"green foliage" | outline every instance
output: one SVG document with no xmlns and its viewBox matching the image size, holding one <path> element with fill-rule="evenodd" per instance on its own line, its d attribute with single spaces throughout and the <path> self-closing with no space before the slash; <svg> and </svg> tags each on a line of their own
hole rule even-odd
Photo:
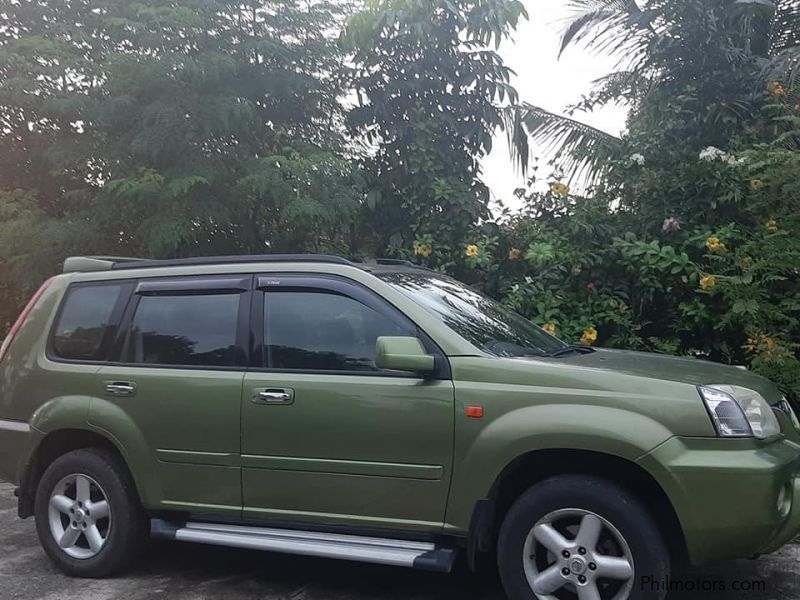
<svg viewBox="0 0 800 600">
<path fill-rule="evenodd" d="M 497 102 L 516 101 L 516 93 L 509 84 L 509 72 L 497 54 L 486 46 L 497 45 L 526 13 L 518 0 L 492 0 L 488 1 L 384 0 L 369 4 L 367 9 L 352 18 L 341 39 L 342 46 L 352 52 L 354 65 L 352 80 L 359 104 L 348 114 L 351 130 L 377 146 L 375 153 L 364 161 L 370 200 L 367 218 L 374 236 L 374 246 L 399 256 L 410 256 L 413 243 L 425 236 L 433 236 L 440 268 L 449 267 L 460 254 L 462 237 L 479 219 L 488 217 L 488 192 L 479 180 L 479 159 L 490 149 L 492 130 L 501 123 Z"/>
<path fill-rule="evenodd" d="M 33 192 L 18 190 L 7 192 L 0 191 L 0 300 L 0 331 L 5 332 L 14 321 L 19 310 L 42 282 L 58 271 L 64 256 L 81 251 L 92 253 L 95 249 L 85 243 L 91 234 L 91 223 L 85 220 L 58 219 L 47 216 L 40 208 L 40 201 Z"/>
<path fill-rule="evenodd" d="M 732 0 L 571 0 L 577 12 L 562 41 L 625 60 L 574 108 L 578 112 L 617 102 L 631 107 L 628 132 L 619 139 L 525 103 L 520 106 L 496 47 L 526 14 L 518 0 L 372 0 L 358 10 L 346 0 L 250 0 L 236 4 L 221 0 L 70 1 L 22 0 L 5 4 L 0 17 L 0 329 L 5 329 L 34 289 L 68 254 L 118 254 L 156 257 L 315 250 L 357 257 L 390 255 L 410 259 L 474 283 L 558 335 L 576 342 L 701 356 L 757 369 L 797 397 L 800 392 L 800 94 L 796 48 L 768 56 L 773 9 L 768 2 Z M 542 194 L 537 179 L 517 194 L 525 207 L 491 217 L 479 167 L 497 127 L 505 127 L 518 158 L 527 159 L 531 136 L 557 151 L 556 175 Z M 558 181 L 576 173 L 588 174 L 592 185 L 581 198 Z"/>
<path fill-rule="evenodd" d="M 356 166 L 345 158 L 342 55 L 334 36 L 354 8 L 345 0 L 225 2 L 221 0 L 61 2 L 23 0 L 6 5 L 0 15 L 0 176 L 0 192 L 17 198 L 16 190 L 25 190 L 29 211 L 3 214 L 0 267 L 14 290 L 0 296 L 0 325 L 13 317 L 30 284 L 57 270 L 58 261 L 67 253 L 100 253 L 159 257 L 222 253 L 333 249 L 344 254 L 352 251 L 352 219 L 359 212 L 363 196 Z M 54 241 L 44 252 L 20 240 L 38 229 Z M 68 245 L 70 233 L 89 223 Z"/>
<path fill-rule="evenodd" d="M 608 141 L 589 128 L 533 110 L 524 122 L 525 105 L 513 111 L 524 131 L 561 149 L 560 163 L 572 174 L 585 167 L 600 175 L 587 198 L 559 198 L 553 194 L 527 193 L 525 211 L 503 219 L 504 236 L 512 246 L 525 249 L 525 261 L 505 262 L 494 276 L 510 305 L 569 340 L 578 341 L 588 329 L 598 330 L 598 343 L 619 347 L 691 354 L 734 364 L 748 365 L 779 383 L 786 392 L 800 397 L 800 208 L 800 152 L 800 90 L 791 78 L 775 78 L 791 49 L 774 62 L 767 55 L 772 9 L 766 2 L 701 1 L 595 2 L 574 2 L 585 10 L 567 31 L 565 43 L 583 42 L 598 53 L 630 52 L 629 70 L 609 76 L 578 108 L 589 110 L 612 101 L 630 106 L 629 130 L 621 139 Z"/>
</svg>

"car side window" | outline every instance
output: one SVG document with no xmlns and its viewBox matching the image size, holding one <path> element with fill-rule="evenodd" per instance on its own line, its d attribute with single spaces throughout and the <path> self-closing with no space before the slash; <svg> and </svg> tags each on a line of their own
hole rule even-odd
<svg viewBox="0 0 800 600">
<path fill-rule="evenodd" d="M 405 325 L 349 296 L 322 290 L 290 290 L 265 293 L 264 312 L 264 367 L 281 370 L 347 371 L 380 371 L 375 365 L 375 347 L 377 338 L 381 336 L 416 336 L 415 328 L 411 324 Z"/>
<path fill-rule="evenodd" d="M 245 353 L 237 343 L 237 327 L 241 294 L 236 293 L 224 294 L 146 295 L 140 296 L 128 330 L 122 353 L 123 362 L 147 365 L 232 367 L 245 365 Z"/>
<path fill-rule="evenodd" d="M 116 325 L 113 321 L 114 311 L 122 295 L 123 284 L 77 285 L 68 291 L 53 331 L 51 349 L 56 357 L 69 360 L 101 360 L 116 331 Z"/>
</svg>

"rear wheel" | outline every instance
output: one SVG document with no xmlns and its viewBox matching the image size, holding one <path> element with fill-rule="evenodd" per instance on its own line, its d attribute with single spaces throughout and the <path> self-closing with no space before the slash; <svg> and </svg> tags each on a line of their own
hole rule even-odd
<svg viewBox="0 0 800 600">
<path fill-rule="evenodd" d="M 665 583 L 670 571 L 668 552 L 656 525 L 649 513 L 639 500 L 620 487 L 599 478 L 576 476 L 560 476 L 542 482 L 532 487 L 515 502 L 503 522 L 498 542 L 498 563 L 504 587 L 511 600 L 594 600 L 659 599 L 665 596 Z"/>
<path fill-rule="evenodd" d="M 45 471 L 36 490 L 35 517 L 38 536 L 45 551 L 61 570 L 70 575 L 84 577 L 102 577 L 114 574 L 127 566 L 137 555 L 149 535 L 148 520 L 140 505 L 135 489 L 125 466 L 113 453 L 100 449 L 82 449 L 65 454 L 54 461 Z"/>
</svg>

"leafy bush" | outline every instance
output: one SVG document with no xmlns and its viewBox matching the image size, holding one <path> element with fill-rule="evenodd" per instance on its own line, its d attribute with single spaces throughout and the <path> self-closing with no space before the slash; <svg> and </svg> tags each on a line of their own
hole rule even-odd
<svg viewBox="0 0 800 600">
<path fill-rule="evenodd" d="M 507 214 L 476 232 L 470 242 L 479 250 L 477 255 L 463 258 L 472 281 L 501 296 L 506 303 L 555 335 L 576 343 L 692 355 L 736 365 L 747 365 L 775 381 L 795 398 L 800 392 L 800 214 L 797 210 L 796 179 L 785 174 L 798 171 L 798 153 L 771 145 L 758 145 L 734 159 L 713 150 L 702 150 L 678 169 L 649 172 L 646 160 L 626 175 L 626 186 L 649 185 L 667 189 L 690 185 L 716 191 L 692 200 L 701 206 L 655 221 L 648 210 L 636 210 L 622 204 L 619 195 L 609 196 L 607 190 L 588 199 L 556 193 L 519 192 L 525 203 L 522 212 Z M 435 253 L 424 260 L 435 261 Z"/>
</svg>

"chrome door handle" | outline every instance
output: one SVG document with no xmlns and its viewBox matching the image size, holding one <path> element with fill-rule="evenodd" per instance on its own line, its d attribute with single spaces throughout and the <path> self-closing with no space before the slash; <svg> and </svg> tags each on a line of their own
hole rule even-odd
<svg viewBox="0 0 800 600">
<path fill-rule="evenodd" d="M 110 395 L 119 397 L 130 396 L 134 395 L 136 391 L 136 384 L 131 382 L 105 382 L 105 391 Z"/>
<path fill-rule="evenodd" d="M 294 399 L 294 392 L 292 389 L 272 388 L 262 388 L 254 390 L 254 394 L 252 400 L 255 404 L 271 405 L 280 404 L 292 404 Z"/>
</svg>

